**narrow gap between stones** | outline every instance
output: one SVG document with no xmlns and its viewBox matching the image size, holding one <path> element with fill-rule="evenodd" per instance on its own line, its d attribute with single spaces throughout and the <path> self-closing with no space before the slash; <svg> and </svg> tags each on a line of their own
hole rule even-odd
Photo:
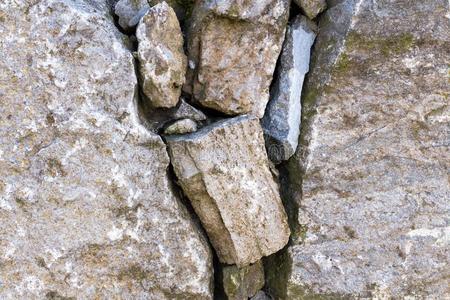
<svg viewBox="0 0 450 300">
<path fill-rule="evenodd" d="M 137 81 L 137 85 L 135 93 L 135 104 L 140 120 L 147 129 L 155 132 L 162 137 L 163 142 L 167 145 L 166 140 L 162 132 L 167 123 L 162 124 L 162 126 L 153 131 L 152 121 L 161 121 L 157 119 L 152 117 L 161 114 L 163 119 L 174 111 L 169 109 L 155 109 L 147 105 L 148 101 L 145 101 L 145 96 L 142 89 L 142 81 L 139 70 L 139 62 L 136 56 L 136 52 L 138 48 L 138 42 L 135 35 L 136 27 L 126 30 L 121 27 L 118 22 L 119 18 L 114 12 L 114 7 L 112 4 L 109 11 L 113 19 L 115 27 L 123 34 L 127 36 L 129 40 L 129 49 L 133 56 L 133 63 Z M 214 248 L 200 220 L 190 202 L 177 182 L 177 178 L 174 171 L 173 166 L 171 161 L 169 161 L 167 175 L 170 185 L 171 190 L 176 197 L 185 208 L 189 215 L 191 220 L 205 239 L 212 254 L 213 262 L 214 285 L 213 290 L 214 299 L 226 299 L 223 287 L 220 283 L 221 281 L 220 276 L 221 264 Z M 212 123 L 218 120 L 226 118 L 228 116 L 212 109 L 205 108 L 201 108 L 197 105 L 189 101 L 188 104 L 202 112 L 208 117 L 203 124 Z M 190 99 L 190 95 L 183 92 L 181 98 Z M 184 24 L 180 23 L 182 28 L 184 34 Z M 184 50 L 186 53 L 186 45 L 183 45 Z"/>
</svg>

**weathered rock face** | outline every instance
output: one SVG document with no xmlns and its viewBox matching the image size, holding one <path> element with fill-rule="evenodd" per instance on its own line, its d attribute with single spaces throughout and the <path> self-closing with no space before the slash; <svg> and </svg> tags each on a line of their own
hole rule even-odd
<svg viewBox="0 0 450 300">
<path fill-rule="evenodd" d="M 123 29 L 128 30 L 132 28 L 138 24 L 140 20 L 146 13 L 150 8 L 147 0 L 119 0 L 115 5 L 114 12 L 119 18 L 118 23 Z"/>
<path fill-rule="evenodd" d="M 284 209 L 281 202 L 277 185 L 270 172 L 261 128 L 258 119 L 247 116 L 241 116 L 212 124 L 190 135 L 171 137 L 167 139 L 171 161 L 180 184 L 204 226 L 221 262 L 243 266 L 256 262 L 262 257 L 278 251 L 288 242 L 289 230 Z"/>
<path fill-rule="evenodd" d="M 310 19 L 314 19 L 317 15 L 325 10 L 327 6 L 327 4 L 326 0 L 294 0 L 294 1 L 303 11 Z"/>
<path fill-rule="evenodd" d="M 275 82 L 271 94 L 271 99 L 267 107 L 266 112 L 262 121 L 269 158 L 276 163 L 289 159 L 295 152 L 297 148 L 300 131 L 301 115 L 301 95 L 303 83 L 306 74 L 309 70 L 310 53 L 316 34 L 316 25 L 303 16 L 297 16 L 287 31 L 282 53 L 280 59 L 278 77 Z"/>
<path fill-rule="evenodd" d="M 267 295 L 264 291 L 259 291 L 251 298 L 249 299 L 252 300 L 272 300 L 272 298 Z"/>
<path fill-rule="evenodd" d="M 269 96 L 269 89 L 278 56 L 283 42 L 289 7 L 289 0 L 274 0 L 252 1 L 224 0 L 216 1 L 202 0 L 196 2 L 188 34 L 188 57 L 189 61 L 188 82 L 185 86 L 186 91 L 193 94 L 194 98 L 203 106 L 231 115 L 250 113 L 262 118 Z"/>
<path fill-rule="evenodd" d="M 338 1 L 321 20 L 315 55 L 304 99 L 303 142 L 299 148 L 299 153 L 290 162 L 292 182 L 302 177 L 300 188 L 291 196 L 302 195 L 298 220 L 304 229 L 303 244 L 290 247 L 285 258 L 287 274 L 282 287 L 278 286 L 281 298 L 296 299 L 321 295 L 342 296 L 346 298 L 370 297 L 403 299 L 408 296 L 419 298 L 444 299 L 449 297 L 449 207 L 450 191 L 448 175 L 450 164 L 449 138 L 450 134 L 448 67 L 450 44 L 448 14 L 448 1 L 414 1 L 386 0 L 378 1 L 361 0 L 357 1 Z"/>
<path fill-rule="evenodd" d="M 106 4 L 99 1 L 45 0 L 29 6 L 28 1 L 0 1 L 0 299 L 59 299 L 71 297 L 79 299 L 111 298 L 136 299 L 163 299 L 167 298 L 212 299 L 211 254 L 205 241 L 173 194 L 166 173 L 169 161 L 163 142 L 140 126 L 133 101 L 136 81 L 131 54 L 122 43 L 125 39 L 117 30 L 107 12 Z"/>
<path fill-rule="evenodd" d="M 223 285 L 225 294 L 229 300 L 248 300 L 248 298 L 253 297 L 264 285 L 264 270 L 262 262 L 258 261 L 257 263 L 241 268 L 234 266 L 224 266 L 221 271 L 222 285 Z"/>
<path fill-rule="evenodd" d="M 187 61 L 183 48 L 183 38 L 178 20 L 174 11 L 165 1 L 152 7 L 141 20 L 137 28 L 136 35 L 138 42 L 138 51 L 139 69 L 142 80 L 142 88 L 143 92 L 148 98 L 152 106 L 157 107 L 168 108 L 175 107 L 178 103 L 181 92 L 181 88 L 185 81 L 185 76 Z"/>
<path fill-rule="evenodd" d="M 194 121 L 190 119 L 182 119 L 176 121 L 165 129 L 164 132 L 167 135 L 182 134 L 191 133 L 197 131 L 197 123 Z"/>
</svg>

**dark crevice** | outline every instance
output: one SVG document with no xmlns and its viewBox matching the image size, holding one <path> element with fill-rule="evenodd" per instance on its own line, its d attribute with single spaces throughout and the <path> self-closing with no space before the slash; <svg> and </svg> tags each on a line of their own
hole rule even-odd
<svg viewBox="0 0 450 300">
<path fill-rule="evenodd" d="M 177 197 L 181 203 L 186 209 L 189 214 L 191 219 L 195 225 L 202 234 L 210 249 L 213 256 L 214 287 L 214 299 L 226 299 L 224 294 L 220 276 L 221 265 L 219 259 L 215 250 L 205 230 L 202 225 L 200 220 L 192 206 L 190 201 L 184 193 L 182 189 L 178 184 L 178 181 L 173 168 L 173 166 L 170 162 L 168 169 L 168 177 L 171 184 L 172 190 Z"/>
</svg>

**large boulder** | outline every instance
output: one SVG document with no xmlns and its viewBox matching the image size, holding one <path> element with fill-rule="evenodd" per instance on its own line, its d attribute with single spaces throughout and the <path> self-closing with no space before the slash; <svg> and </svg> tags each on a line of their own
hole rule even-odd
<svg viewBox="0 0 450 300">
<path fill-rule="evenodd" d="M 269 158 L 276 163 L 289 159 L 295 152 L 297 148 L 300 131 L 301 117 L 301 94 L 305 76 L 309 70 L 310 56 L 311 48 L 314 42 L 316 35 L 316 25 L 303 16 L 298 15 L 289 26 L 287 31 L 282 53 L 279 60 L 278 74 L 274 81 L 271 93 L 271 98 L 262 121 Z"/>
<path fill-rule="evenodd" d="M 223 120 L 207 126 L 192 134 L 168 137 L 167 141 L 172 164 L 181 187 L 190 200 L 206 231 L 222 263 L 235 264 L 240 267 L 248 265 L 283 248 L 288 241 L 289 231 L 286 215 L 280 198 L 277 184 L 270 171 L 267 155 L 265 150 L 262 129 L 256 117 L 241 116 L 235 118 Z"/>
<path fill-rule="evenodd" d="M 136 35 L 138 42 L 138 49 L 137 54 L 139 62 L 139 70 L 141 78 L 142 91 L 148 99 L 153 107 L 162 108 L 171 108 L 176 106 L 181 95 L 181 88 L 185 81 L 185 76 L 187 64 L 187 59 L 183 49 L 183 37 L 178 20 L 174 11 L 165 1 L 150 8 L 143 18 L 140 21 L 136 31 Z"/>
<path fill-rule="evenodd" d="M 312 66 L 303 101 L 302 141 L 297 154 L 289 162 L 290 179 L 289 196 L 298 203 L 299 243 L 290 247 L 270 270 L 270 286 L 277 297 L 288 299 L 327 298 L 444 299 L 450 297 L 448 282 L 450 274 L 449 238 L 450 188 L 448 177 L 450 166 L 450 151 L 449 147 L 450 123 L 448 69 L 450 43 L 448 13 L 449 1 L 397 0 L 341 0 L 328 10 L 321 20 Z"/>
<path fill-rule="evenodd" d="M 161 139 L 141 127 L 134 98 L 137 83 L 132 56 L 124 43 L 127 39 L 117 31 L 103 1 L 44 0 L 33 4 L 18 0 L 0 3 L 0 299 L 7 299 L 175 299 L 212 299 L 212 259 L 206 241 L 174 194 L 167 173 L 169 159 Z"/>
<path fill-rule="evenodd" d="M 187 84 L 184 91 L 191 93 L 195 99 L 203 106 L 231 115 L 250 113 L 260 118 L 263 116 L 266 105 L 269 99 L 269 89 L 278 56 L 282 46 L 289 8 L 289 0 L 266 0 L 258 1 L 224 0 L 215 1 L 201 0 L 195 4 L 188 31 L 188 55 L 189 63 Z"/>
</svg>

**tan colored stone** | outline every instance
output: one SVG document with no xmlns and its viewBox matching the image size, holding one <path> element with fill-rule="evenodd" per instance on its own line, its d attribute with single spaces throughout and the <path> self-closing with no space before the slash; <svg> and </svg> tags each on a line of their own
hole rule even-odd
<svg viewBox="0 0 450 300">
<path fill-rule="evenodd" d="M 288 16 L 289 0 L 270 0 L 252 1 L 222 0 L 213 2 L 205 0 L 201 0 L 196 3 L 188 32 L 188 56 L 189 60 L 188 79 L 185 90 L 193 95 L 196 101 L 206 107 L 231 115 L 250 113 L 260 118 L 263 116 L 266 105 L 269 99 L 269 89 L 278 56 L 281 50 Z"/>
<path fill-rule="evenodd" d="M 225 294 L 229 300 L 248 300 L 248 298 L 253 297 L 264 285 L 264 268 L 261 260 L 254 264 L 241 268 L 236 267 L 238 266 L 222 266 L 221 273 L 221 278 L 224 291 Z"/>
<path fill-rule="evenodd" d="M 150 8 L 146 15 L 141 20 L 137 28 L 136 35 L 138 42 L 138 51 L 139 69 L 142 82 L 142 91 L 148 99 L 152 106 L 160 108 L 168 108 L 175 107 L 178 103 L 181 92 L 181 88 L 185 81 L 185 75 L 187 63 L 187 59 L 183 49 L 183 37 L 178 20 L 174 11 L 165 1 Z"/>
<path fill-rule="evenodd" d="M 222 263 L 236 264 L 240 267 L 256 262 L 262 257 L 272 254 L 282 248 L 288 242 L 289 232 L 286 215 L 279 194 L 278 187 L 270 172 L 267 155 L 265 149 L 262 131 L 258 118 L 243 116 L 213 123 L 192 134 L 182 136 L 168 137 L 167 141 L 172 164 L 181 187 L 190 200 L 206 231 Z"/>
</svg>

